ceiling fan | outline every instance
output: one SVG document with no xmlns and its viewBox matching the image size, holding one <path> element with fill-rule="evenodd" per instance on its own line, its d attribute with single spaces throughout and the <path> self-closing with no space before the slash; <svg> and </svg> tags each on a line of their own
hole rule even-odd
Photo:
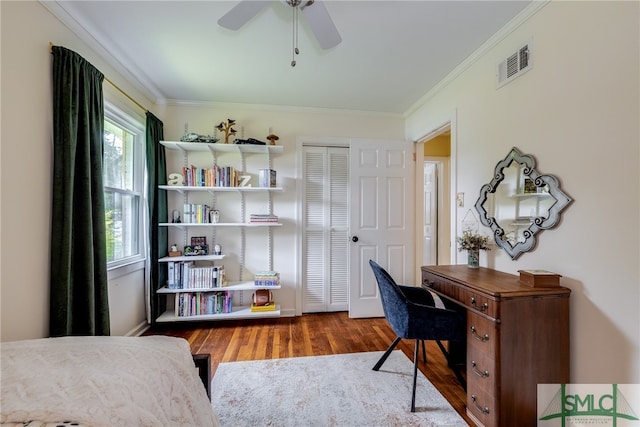
<svg viewBox="0 0 640 427">
<path fill-rule="evenodd" d="M 341 37 L 328 12 L 325 6 L 321 0 L 281 0 L 293 9 L 293 34 L 294 54 L 299 54 L 299 50 L 297 46 L 297 33 L 298 11 L 302 11 L 307 21 L 321 48 L 325 49 L 329 49 L 334 47 L 342 41 Z M 218 20 L 218 24 L 223 27 L 232 30 L 237 30 L 266 7 L 271 2 L 263 0 L 240 0 L 240 2 Z M 292 58 L 291 67 L 295 66 L 295 60 Z"/>
</svg>

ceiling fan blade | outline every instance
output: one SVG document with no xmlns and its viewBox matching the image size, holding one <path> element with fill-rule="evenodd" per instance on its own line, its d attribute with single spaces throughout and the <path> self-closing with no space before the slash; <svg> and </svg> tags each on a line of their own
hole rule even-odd
<svg viewBox="0 0 640 427">
<path fill-rule="evenodd" d="M 268 5 L 268 1 L 241 0 L 240 2 L 218 20 L 218 24 L 223 27 L 232 30 L 237 30 L 241 27 Z"/>
<path fill-rule="evenodd" d="M 311 29 L 320 45 L 323 49 L 329 49 L 337 45 L 342 41 L 341 37 L 328 12 L 323 2 L 319 0 L 315 0 L 304 5 L 300 6 Z"/>
</svg>

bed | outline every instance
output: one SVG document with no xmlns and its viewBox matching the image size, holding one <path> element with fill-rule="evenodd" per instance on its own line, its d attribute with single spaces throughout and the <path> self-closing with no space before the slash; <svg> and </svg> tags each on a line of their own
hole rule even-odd
<svg viewBox="0 0 640 427">
<path fill-rule="evenodd" d="M 0 344 L 0 426 L 59 426 L 63 425 L 86 426 L 217 426 L 218 422 L 186 340 L 167 336 L 147 336 L 143 337 L 66 337 L 7 342 Z"/>
</svg>

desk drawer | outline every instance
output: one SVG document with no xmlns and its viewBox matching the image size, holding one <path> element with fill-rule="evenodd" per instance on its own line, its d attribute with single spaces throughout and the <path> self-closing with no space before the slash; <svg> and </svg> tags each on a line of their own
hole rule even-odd
<svg viewBox="0 0 640 427">
<path fill-rule="evenodd" d="M 467 380 L 469 390 L 483 390 L 493 395 L 499 380 L 499 373 L 496 368 L 496 363 L 493 354 L 480 352 L 474 345 L 468 349 L 467 372 Z"/>
<path fill-rule="evenodd" d="M 455 301 L 474 312 L 479 312 L 495 319 L 499 319 L 499 306 L 497 302 L 485 295 L 468 288 L 458 283 L 452 282 L 446 279 L 428 272 L 422 271 L 422 286 L 433 290 Z"/>
<path fill-rule="evenodd" d="M 494 397 L 496 393 L 489 393 L 483 390 L 474 390 L 470 387 L 468 387 L 467 394 L 467 413 L 479 421 L 481 426 L 488 427 L 494 427 L 498 425 L 498 419 L 497 406 Z"/>
<path fill-rule="evenodd" d="M 498 349 L 499 333 L 499 328 L 496 322 L 492 321 L 472 312 L 468 312 L 467 317 L 467 344 L 468 348 L 475 347 L 479 353 L 495 355 Z"/>
</svg>

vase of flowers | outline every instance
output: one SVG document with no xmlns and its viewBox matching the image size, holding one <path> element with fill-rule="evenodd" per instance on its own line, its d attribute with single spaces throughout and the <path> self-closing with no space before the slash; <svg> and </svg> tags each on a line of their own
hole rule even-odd
<svg viewBox="0 0 640 427">
<path fill-rule="evenodd" d="M 459 246 L 458 250 L 461 251 L 466 250 L 468 253 L 468 268 L 479 268 L 479 250 L 490 250 L 488 240 L 488 236 L 477 234 L 469 230 L 464 230 L 462 236 L 455 238 Z"/>
</svg>

